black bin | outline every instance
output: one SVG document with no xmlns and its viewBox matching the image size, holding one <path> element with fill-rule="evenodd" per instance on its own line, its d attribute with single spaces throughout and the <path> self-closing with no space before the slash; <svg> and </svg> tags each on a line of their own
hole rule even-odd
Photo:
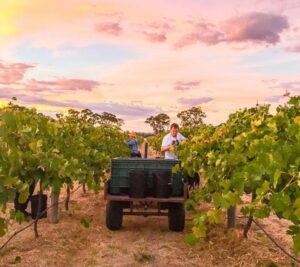
<svg viewBox="0 0 300 267">
<path fill-rule="evenodd" d="M 30 197 L 31 203 L 31 209 L 32 217 L 34 220 L 37 216 L 38 211 L 38 207 L 39 195 L 34 195 Z M 46 211 L 40 217 L 41 218 L 46 218 L 47 216 L 47 211 L 44 210 L 48 210 L 47 209 L 47 195 L 43 194 L 41 196 L 41 204 L 40 215 L 43 211 Z"/>
<path fill-rule="evenodd" d="M 153 192 L 153 196 L 159 198 L 167 198 L 170 196 L 171 192 L 171 180 L 172 174 L 171 170 L 157 170 L 159 171 L 155 171 L 152 173 L 153 179 L 153 189 L 152 187 Z"/>
<path fill-rule="evenodd" d="M 148 172 L 143 170 L 133 170 L 129 172 L 129 196 L 135 198 L 142 198 L 146 197 L 147 191 L 147 182 Z"/>
</svg>

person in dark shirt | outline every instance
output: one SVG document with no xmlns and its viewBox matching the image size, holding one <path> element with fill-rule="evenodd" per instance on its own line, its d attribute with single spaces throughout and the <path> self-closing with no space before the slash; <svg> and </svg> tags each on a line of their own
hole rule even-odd
<svg viewBox="0 0 300 267">
<path fill-rule="evenodd" d="M 137 157 L 141 158 L 141 154 L 138 149 L 137 137 L 136 133 L 132 131 L 132 132 L 129 133 L 130 138 L 131 138 L 127 143 L 129 146 L 131 153 L 131 157 Z"/>
</svg>

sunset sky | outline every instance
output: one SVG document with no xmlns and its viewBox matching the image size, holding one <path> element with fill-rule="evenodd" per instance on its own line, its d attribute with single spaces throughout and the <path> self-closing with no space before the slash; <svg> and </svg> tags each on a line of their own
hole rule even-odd
<svg viewBox="0 0 300 267">
<path fill-rule="evenodd" d="M 158 1 L 116 0 L 104 1 L 94 0 L 0 0 L 0 105 L 4 104 L 14 96 L 24 105 L 36 108 L 43 113 L 54 116 L 57 112 L 64 112 L 69 108 L 87 108 L 99 113 L 105 111 L 113 113 L 125 120 L 124 130 L 146 131 L 151 130 L 144 122 L 147 117 L 162 112 L 166 113 L 175 121 L 178 112 L 200 104 L 207 115 L 205 122 L 215 124 L 225 121 L 228 114 L 240 108 L 253 106 L 257 103 L 269 103 L 274 107 L 286 101 L 283 95 L 287 89 L 293 95 L 300 94 L 300 0 L 250 0 L 246 1 L 234 0 L 162 0 Z"/>
</svg>

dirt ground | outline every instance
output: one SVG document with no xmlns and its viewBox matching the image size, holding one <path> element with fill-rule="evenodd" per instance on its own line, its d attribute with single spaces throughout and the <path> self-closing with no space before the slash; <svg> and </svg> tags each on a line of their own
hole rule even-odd
<svg viewBox="0 0 300 267">
<path fill-rule="evenodd" d="M 192 225 L 191 214 L 187 214 L 185 231 L 183 233 L 169 232 L 166 217 L 147 217 L 125 216 L 122 230 L 112 232 L 105 227 L 105 203 L 103 199 L 103 193 L 96 194 L 91 192 L 84 194 L 81 189 L 73 194 L 69 212 L 60 208 L 60 220 L 58 224 L 50 224 L 46 219 L 42 219 L 39 224 L 40 237 L 35 239 L 32 227 L 17 235 L 0 254 L 0 266 L 56 266 L 158 266 L 271 266 L 272 262 L 280 266 L 292 266 L 290 260 L 278 249 L 254 226 L 247 240 L 241 236 L 241 226 L 245 223 L 245 219 L 238 217 L 238 230 L 226 232 L 225 224 L 213 226 L 209 231 L 207 239 L 193 247 L 184 243 L 184 235 L 190 232 Z M 282 246 L 287 248 L 291 247 L 291 239 L 285 233 L 289 223 L 272 217 L 260 222 Z M 80 222 L 83 217 L 90 223 L 89 228 L 85 228 Z M 16 230 L 29 222 L 25 222 L 21 225 L 14 224 Z M 0 245 L 9 237 L 7 235 L 0 239 Z"/>
</svg>

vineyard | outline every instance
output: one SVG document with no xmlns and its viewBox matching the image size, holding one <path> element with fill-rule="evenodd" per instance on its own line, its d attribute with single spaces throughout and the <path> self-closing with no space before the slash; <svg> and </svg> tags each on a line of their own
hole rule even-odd
<svg viewBox="0 0 300 267">
<path fill-rule="evenodd" d="M 203 125 L 202 127 L 181 131 L 188 137 L 187 142 L 180 144 L 176 151 L 181 161 L 186 177 L 199 173 L 203 180 L 204 186 L 201 190 L 194 191 L 192 197 L 186 203 L 186 209 L 196 211 L 193 219 L 194 226 L 190 235 L 186 237 L 187 241 L 192 244 L 205 237 L 208 224 L 215 224 L 223 222 L 224 210 L 241 205 L 241 213 L 248 216 L 248 221 L 244 228 L 243 234 L 246 238 L 254 218 L 261 219 L 269 217 L 273 212 L 279 218 L 287 219 L 293 224 L 289 227 L 288 234 L 292 236 L 295 252 L 300 251 L 300 146 L 300 96 L 292 97 L 285 105 L 278 107 L 275 115 L 270 114 L 268 105 L 260 105 L 231 114 L 226 122 L 216 127 L 209 125 Z M 196 207 L 203 202 L 212 203 L 214 207 L 203 213 L 197 212 Z M 163 135 L 158 135 L 148 140 L 157 151 Z M 249 203 L 245 203 L 241 197 L 250 194 L 252 199 Z"/>
<path fill-rule="evenodd" d="M 2 212 L 5 216 L 0 217 L 0 236 L 5 235 L 9 219 L 15 219 L 20 222 L 25 219 L 23 213 L 10 210 L 8 214 L 6 207 L 8 202 L 14 201 L 17 191 L 19 195 L 17 200 L 22 203 L 28 198 L 30 185 L 39 183 L 41 195 L 45 189 L 51 189 L 53 207 L 58 206 L 57 202 L 61 188 L 66 184 L 68 192 L 73 189 L 75 183 L 86 185 L 97 192 L 101 189 L 100 178 L 109 167 L 111 158 L 118 156 L 129 156 L 129 148 L 124 142 L 128 136 L 117 127 L 104 124 L 95 127 L 98 117 L 87 109 L 80 112 L 71 109 L 65 117 L 58 113 L 56 120 L 39 113 L 34 109 L 30 109 L 11 103 L 0 110 L 0 148 L 1 152 L 0 161 L 0 189 L 1 193 L 0 204 Z M 53 209 L 52 221 L 57 222 L 57 210 Z M 38 236 L 37 230 L 35 226 L 36 236 Z"/>
<path fill-rule="evenodd" d="M 191 261 L 185 265 L 175 261 L 173 266 L 186 266 L 197 264 L 196 253 L 199 248 L 213 254 L 216 247 L 209 245 L 217 242 L 212 235 L 215 231 L 218 236 L 224 235 L 226 211 L 236 209 L 237 214 L 247 218 L 242 235 L 248 238 L 251 225 L 267 218 L 283 219 L 289 222 L 288 234 L 292 240 L 294 254 L 300 252 L 300 106 L 300 96 L 294 96 L 285 104 L 277 107 L 275 114 L 271 114 L 269 105 L 259 105 L 230 114 L 226 122 L 217 126 L 207 125 L 179 130 L 188 139 L 180 144 L 175 152 L 181 160 L 184 180 L 199 173 L 202 187 L 190 192 L 190 197 L 184 205 L 189 212 L 188 227 L 183 235 L 169 234 L 170 242 L 182 244 L 180 250 L 187 253 Z M 58 222 L 59 204 L 62 195 L 66 210 L 76 211 L 75 205 L 69 209 L 70 195 L 77 192 L 78 186 L 87 187 L 88 194 L 97 193 L 90 198 L 96 203 L 97 194 L 103 190 L 103 182 L 110 167 L 110 159 L 116 157 L 127 157 L 130 153 L 125 141 L 129 136 L 116 125 L 103 123 L 102 117 L 87 110 L 80 111 L 70 110 L 66 115 L 58 114 L 56 119 L 44 115 L 34 110 L 11 103 L 0 109 L 0 208 L 0 236 L 6 237 L 13 220 L 23 225 L 27 217 L 22 213 L 13 209 L 11 205 L 17 194 L 19 203 L 24 202 L 30 194 L 31 184 L 38 185 L 40 202 L 44 191 L 51 193 L 50 222 L 54 223 Z M 151 217 L 146 225 L 137 224 L 139 234 L 147 236 L 146 240 L 150 242 L 156 223 L 161 228 L 161 221 Z M 90 221 L 82 217 L 80 223 L 88 229 L 93 217 L 98 217 L 95 221 L 96 227 L 104 228 L 104 218 L 96 216 L 99 204 L 94 205 L 91 213 L 82 215 L 90 218 Z M 155 262 L 155 256 L 144 251 L 152 251 L 144 242 L 142 252 L 134 258 L 140 264 Z M 151 151 L 159 152 L 164 132 L 147 138 Z M 125 233 L 129 235 L 136 230 L 134 225 L 137 221 L 130 219 L 129 228 L 119 235 L 124 238 L 123 242 L 128 242 Z M 82 208 L 77 208 L 78 213 L 83 213 L 80 209 L 90 210 L 88 200 L 84 199 Z M 111 238 L 109 232 L 104 233 L 97 228 L 93 228 L 97 234 L 109 235 L 104 242 Z M 37 224 L 39 217 L 34 220 L 35 237 L 39 236 Z M 243 247 L 252 246 L 241 241 L 236 241 L 234 245 Z M 47 231 L 44 221 L 40 221 L 42 232 Z M 233 233 L 231 237 L 235 240 L 245 240 Z M 278 263 L 287 262 L 286 258 L 279 258 Z M 212 260 L 206 264 L 220 264 L 221 260 L 217 263 Z M 175 166 L 172 172 L 177 172 L 180 166 Z M 119 247 L 118 251 L 124 254 L 128 253 Z M 118 233 L 113 233 L 112 237 L 118 239 Z M 74 220 L 65 230 L 73 227 Z M 124 266 L 116 262 L 111 266 Z M 95 262 L 86 266 L 98 266 Z M 224 264 L 234 264 L 234 260 Z M 140 231 L 144 226 L 146 232 Z M 268 252 L 261 248 L 267 256 Z M 251 260 L 251 256 L 243 261 Z M 93 243 L 98 241 L 93 237 Z M 203 245 L 209 239 L 208 245 Z M 181 261 L 186 256 L 181 255 Z"/>
</svg>

